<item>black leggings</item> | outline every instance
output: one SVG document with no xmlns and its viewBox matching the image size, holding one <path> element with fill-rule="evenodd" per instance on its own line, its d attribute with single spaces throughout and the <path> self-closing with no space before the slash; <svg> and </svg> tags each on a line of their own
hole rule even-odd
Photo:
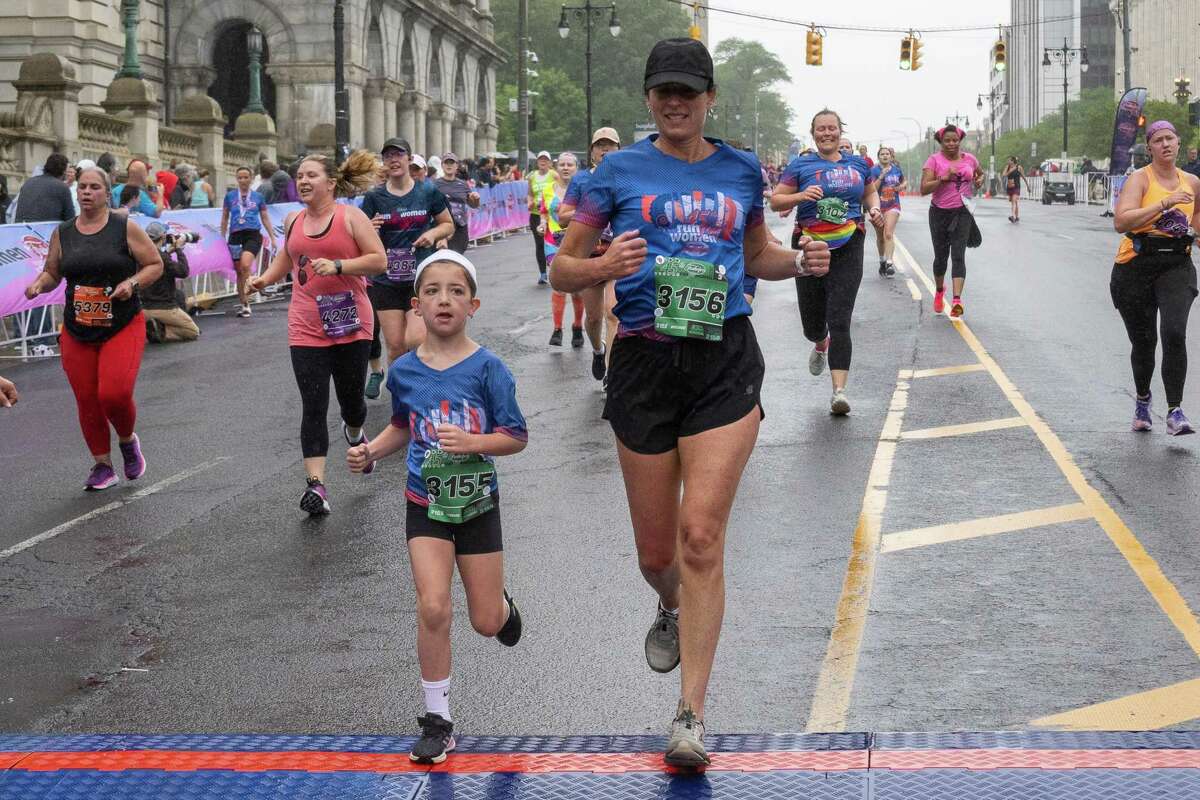
<svg viewBox="0 0 1200 800">
<path fill-rule="evenodd" d="M 370 340 L 359 340 L 351 342 L 323 347 L 290 346 L 292 363 L 302 402 L 301 445 L 304 458 L 327 456 L 329 445 L 327 416 L 329 404 L 329 384 L 332 377 L 343 421 L 350 427 L 360 427 L 364 424 L 367 414 L 364 392 L 368 358 L 371 345 Z"/>
<path fill-rule="evenodd" d="M 381 328 L 377 312 L 373 309 L 373 319 L 374 323 L 373 336 L 370 347 L 369 355 L 369 359 L 373 361 L 382 357 Z"/>
<path fill-rule="evenodd" d="M 547 267 L 544 239 L 542 235 L 538 233 L 537 229 L 541 220 L 540 215 L 531 213 L 530 216 L 529 228 L 533 235 L 535 243 L 535 254 L 539 272 L 546 273 Z"/>
<path fill-rule="evenodd" d="M 944 209 L 931 205 L 929 211 L 929 225 L 934 252 L 933 270 L 935 283 L 940 289 L 944 284 L 948 258 L 952 263 L 952 277 L 965 279 L 966 273 L 965 252 L 971 227 L 970 213 L 964 208 Z"/>
<path fill-rule="evenodd" d="M 1127 264 L 1114 264 L 1110 284 L 1110 291 L 1114 305 L 1123 319 L 1131 344 L 1131 364 L 1138 396 L 1145 397 L 1150 391 L 1159 336 L 1156 324 L 1160 327 L 1163 353 L 1161 369 L 1168 407 L 1181 405 L 1187 371 L 1186 328 L 1191 306 L 1197 294 L 1197 272 L 1189 256 L 1157 257 L 1139 256 Z"/>
<path fill-rule="evenodd" d="M 864 233 L 860 229 L 843 246 L 832 251 L 828 273 L 820 277 L 797 277 L 796 282 L 798 304 L 805 338 L 817 344 L 830 336 L 828 363 L 830 369 L 849 370 L 852 356 L 852 344 L 850 330 L 852 313 L 863 274 Z"/>
</svg>

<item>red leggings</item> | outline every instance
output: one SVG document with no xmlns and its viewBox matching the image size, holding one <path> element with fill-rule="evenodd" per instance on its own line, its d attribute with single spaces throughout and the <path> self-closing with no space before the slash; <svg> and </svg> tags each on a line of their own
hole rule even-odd
<svg viewBox="0 0 1200 800">
<path fill-rule="evenodd" d="M 136 407 L 132 396 L 146 341 L 144 315 L 139 312 L 122 330 L 106 341 L 94 343 L 80 342 L 64 329 L 60 340 L 62 365 L 76 398 L 80 424 L 86 444 L 94 457 L 111 453 L 109 424 L 115 429 L 119 437 L 126 438 L 134 434 Z"/>
<path fill-rule="evenodd" d="M 566 294 L 553 290 L 552 297 L 552 311 L 554 330 L 562 329 L 566 302 Z M 579 294 L 571 293 L 574 315 L 573 327 L 578 328 L 582 326 L 583 322 L 584 306 L 582 296 Z"/>
</svg>

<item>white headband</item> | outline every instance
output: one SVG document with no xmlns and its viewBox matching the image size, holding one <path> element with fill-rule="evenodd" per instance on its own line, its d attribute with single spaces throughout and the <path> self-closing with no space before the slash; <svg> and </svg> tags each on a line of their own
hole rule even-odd
<svg viewBox="0 0 1200 800">
<path fill-rule="evenodd" d="M 418 284 L 423 270 L 431 264 L 439 262 L 452 262 L 462 267 L 466 270 L 477 290 L 478 282 L 476 269 L 472 262 L 463 255 L 454 250 L 447 248 L 435 252 L 422 261 L 417 267 L 414 279 L 414 287 Z"/>
</svg>

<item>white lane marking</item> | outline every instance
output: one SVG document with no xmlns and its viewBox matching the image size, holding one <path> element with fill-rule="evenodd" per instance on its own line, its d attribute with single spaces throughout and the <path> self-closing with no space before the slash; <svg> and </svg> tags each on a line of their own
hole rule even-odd
<svg viewBox="0 0 1200 800">
<path fill-rule="evenodd" d="M 196 475 L 230 458 L 222 456 L 200 464 L 143 489 L 137 491 L 124 498 L 107 504 L 27 539 L 0 552 L 0 560 L 6 559 L 36 545 L 53 538 L 81 524 L 154 494 L 179 482 Z"/>
<path fill-rule="evenodd" d="M 1068 240 L 1074 240 L 1074 237 L 1064 234 L 1059 233 L 1055 233 L 1055 235 Z"/>
<path fill-rule="evenodd" d="M 531 319 L 517 328 L 509 331 L 508 334 L 514 336 L 519 336 L 523 335 L 545 320 L 550 316 L 546 314 L 542 314 Z"/>
</svg>

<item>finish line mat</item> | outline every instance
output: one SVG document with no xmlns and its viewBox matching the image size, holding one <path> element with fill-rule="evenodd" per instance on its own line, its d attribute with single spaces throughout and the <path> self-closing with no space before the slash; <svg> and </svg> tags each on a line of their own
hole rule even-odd
<svg viewBox="0 0 1200 800">
<path fill-rule="evenodd" d="M 714 764 L 701 775 L 670 770 L 661 763 L 665 737 L 637 736 L 520 737 L 463 737 L 445 763 L 432 767 L 413 764 L 407 756 L 412 737 L 253 735 L 0 735 L 0 800 L 127 800 L 300 798 L 307 800 L 573 800 L 580 797 L 619 800 L 686 800 L 715 798 L 842 800 L 1194 800 L 1200 797 L 1200 732 L 1095 733 L 997 732 L 993 733 L 935 733 L 711 735 L 706 738 Z"/>
</svg>

